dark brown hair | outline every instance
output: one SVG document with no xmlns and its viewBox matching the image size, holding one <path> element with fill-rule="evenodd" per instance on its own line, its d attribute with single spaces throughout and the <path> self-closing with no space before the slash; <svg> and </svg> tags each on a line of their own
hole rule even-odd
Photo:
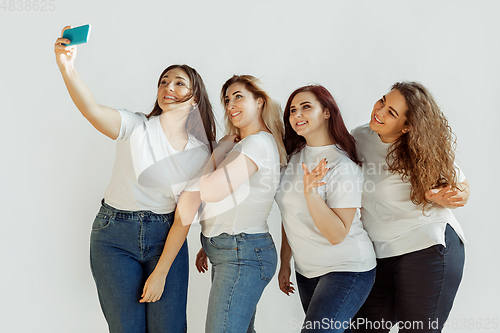
<svg viewBox="0 0 500 333">
<path fill-rule="evenodd" d="M 324 87 L 320 85 L 309 85 L 297 89 L 292 93 L 288 99 L 284 112 L 283 121 L 285 125 L 285 131 L 284 144 L 289 158 L 294 154 L 300 152 L 306 144 L 306 139 L 295 132 L 290 123 L 290 108 L 294 97 L 301 92 L 310 92 L 314 94 L 316 98 L 325 110 L 329 112 L 330 116 L 326 121 L 328 122 L 328 130 L 331 137 L 334 141 L 347 155 L 352 161 L 361 166 L 361 162 L 358 158 L 356 148 L 355 140 L 346 127 L 343 120 L 338 106 L 330 92 Z"/>
<path fill-rule="evenodd" d="M 213 143 L 215 142 L 216 134 L 216 127 L 212 108 L 203 80 L 196 70 L 187 65 L 171 65 L 162 72 L 157 83 L 157 87 L 159 87 L 163 76 L 170 70 L 178 68 L 183 70 L 188 76 L 191 83 L 190 92 L 186 97 L 176 103 L 181 103 L 186 101 L 193 97 L 197 107 L 193 107 L 186 121 L 186 131 L 191 134 L 203 143 L 208 144 L 211 152 L 213 151 Z M 161 115 L 162 110 L 159 106 L 157 98 L 153 109 L 147 116 L 147 118 Z M 199 110 L 199 115 L 195 111 Z"/>
</svg>

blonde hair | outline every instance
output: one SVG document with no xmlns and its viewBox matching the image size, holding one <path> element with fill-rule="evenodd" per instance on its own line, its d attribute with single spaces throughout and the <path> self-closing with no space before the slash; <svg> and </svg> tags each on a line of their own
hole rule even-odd
<svg viewBox="0 0 500 333">
<path fill-rule="evenodd" d="M 263 103 L 261 116 L 264 123 L 275 139 L 278 149 L 280 157 L 280 162 L 281 166 L 286 165 L 287 156 L 283 141 L 284 129 L 282 121 L 282 110 L 280 104 L 275 101 L 267 94 L 261 81 L 252 75 L 233 75 L 230 79 L 226 81 L 221 90 L 221 101 L 225 109 L 227 106 L 226 98 L 225 98 L 227 89 L 233 84 L 240 83 L 245 85 L 246 89 L 250 91 L 255 99 L 262 98 L 264 103 Z M 225 114 L 226 131 L 228 135 L 236 134 L 239 135 L 240 133 L 238 128 L 231 123 L 226 111 Z"/>
</svg>

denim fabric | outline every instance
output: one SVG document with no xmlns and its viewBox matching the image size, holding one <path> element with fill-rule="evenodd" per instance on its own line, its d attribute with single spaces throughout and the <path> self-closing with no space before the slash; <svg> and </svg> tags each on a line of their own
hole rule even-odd
<svg viewBox="0 0 500 333">
<path fill-rule="evenodd" d="M 91 268 L 97 288 L 100 303 L 111 333 L 175 333 L 186 332 L 186 313 L 188 274 L 188 250 L 185 242 L 170 269 L 166 281 L 164 291 L 160 300 L 153 303 L 139 303 L 145 282 L 154 269 L 162 253 L 167 235 L 173 222 L 174 213 L 164 214 L 158 214 L 148 211 L 125 211 L 116 209 L 103 202 L 102 206 L 95 219 L 92 228 L 90 247 Z"/>
<path fill-rule="evenodd" d="M 364 272 L 331 272 L 321 276 L 313 278 L 307 278 L 296 271 L 297 285 L 303 308 L 306 314 L 303 326 L 301 332 L 326 332 L 330 333 L 337 332 L 342 332 L 349 328 L 351 320 L 362 305 L 369 294 L 374 282 L 376 269 Z"/>
<path fill-rule="evenodd" d="M 229 235 L 225 233 L 215 237 L 207 238 L 201 235 L 202 245 L 212 265 L 212 286 L 210 291 L 205 333 L 236 333 L 255 332 L 253 324 L 255 316 L 256 306 L 264 289 L 275 274 L 277 263 L 277 253 L 270 233 Z"/>
<path fill-rule="evenodd" d="M 388 332 L 393 323 L 398 325 L 400 333 L 416 332 L 421 333 L 432 333 L 441 332 L 451 310 L 456 293 L 462 277 L 465 257 L 464 245 L 451 226 L 447 225 L 445 232 L 446 247 L 440 244 L 421 250 L 394 257 L 386 258 L 377 260 L 377 271 L 375 283 L 368 298 L 354 318 L 352 332 Z"/>
</svg>

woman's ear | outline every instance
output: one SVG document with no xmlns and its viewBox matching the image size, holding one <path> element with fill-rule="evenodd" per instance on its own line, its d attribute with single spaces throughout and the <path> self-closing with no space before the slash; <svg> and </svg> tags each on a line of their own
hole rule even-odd
<svg viewBox="0 0 500 333">
<path fill-rule="evenodd" d="M 404 134 L 409 133 L 407 132 L 411 131 L 411 126 L 409 125 L 405 125 L 405 126 L 402 131 Z"/>
<path fill-rule="evenodd" d="M 264 100 L 260 97 L 258 99 L 257 97 L 257 102 L 258 108 L 262 108 L 263 104 L 264 104 Z"/>
<path fill-rule="evenodd" d="M 324 108 L 326 109 L 323 109 L 324 115 L 325 115 L 325 119 L 329 119 L 331 115 L 328 109 Z"/>
</svg>

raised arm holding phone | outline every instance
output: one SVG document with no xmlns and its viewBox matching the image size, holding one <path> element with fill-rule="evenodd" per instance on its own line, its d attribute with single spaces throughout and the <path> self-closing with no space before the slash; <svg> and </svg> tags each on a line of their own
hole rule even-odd
<svg viewBox="0 0 500 333">
<path fill-rule="evenodd" d="M 211 105 L 202 78 L 194 69 L 186 65 L 171 65 L 161 73 L 157 86 L 157 97 L 154 108 L 148 115 L 112 108 L 98 104 L 75 68 L 77 46 L 68 46 L 72 41 L 63 37 L 56 39 L 55 48 L 56 61 L 72 100 L 84 117 L 99 131 L 117 142 L 116 159 L 110 183 L 104 195 L 101 207 L 93 223 L 90 248 L 91 266 L 97 288 L 102 309 L 111 332 L 161 332 L 186 332 L 186 313 L 188 270 L 188 256 L 186 236 L 200 204 L 200 199 L 198 178 L 211 153 L 215 135 L 215 124 Z M 72 27 L 66 26 L 61 34 Z"/>
</svg>

